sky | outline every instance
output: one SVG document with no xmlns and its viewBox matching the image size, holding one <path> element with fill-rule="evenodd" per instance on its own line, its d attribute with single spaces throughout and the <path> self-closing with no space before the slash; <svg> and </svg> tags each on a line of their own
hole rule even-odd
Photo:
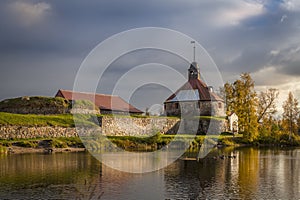
<svg viewBox="0 0 300 200">
<path fill-rule="evenodd" d="M 232 82 L 237 79 L 242 72 L 250 72 L 255 82 L 257 91 L 263 91 L 269 88 L 277 88 L 280 93 L 278 104 L 278 111 L 282 110 L 281 105 L 286 98 L 289 91 L 293 92 L 294 96 L 300 100 L 300 1 L 296 0 L 169 0 L 162 1 L 156 0 L 151 1 L 131 0 L 92 0 L 88 1 L 74 0 L 55 0 L 49 1 L 37 0 L 11 0 L 9 1 L 0 1 L 0 92 L 0 100 L 10 98 L 22 96 L 52 96 L 60 89 L 68 89 L 72 91 L 76 75 L 82 63 L 92 50 L 101 42 L 115 34 L 131 29 L 143 27 L 160 27 L 175 30 L 187 35 L 202 45 L 218 67 L 224 82 Z M 190 63 L 166 52 L 150 50 L 145 50 L 138 52 L 132 52 L 122 56 L 111 64 L 104 74 L 97 87 L 97 92 L 106 93 L 112 93 L 115 84 L 122 75 L 134 66 L 146 63 L 160 63 L 171 66 L 185 76 Z M 130 102 L 141 109 L 158 106 L 173 92 L 169 89 L 158 84 L 151 83 L 140 86 L 133 94 Z M 147 72 L 148 77 L 158 77 L 156 72 Z M 122 91 L 126 93 L 125 86 Z"/>
</svg>

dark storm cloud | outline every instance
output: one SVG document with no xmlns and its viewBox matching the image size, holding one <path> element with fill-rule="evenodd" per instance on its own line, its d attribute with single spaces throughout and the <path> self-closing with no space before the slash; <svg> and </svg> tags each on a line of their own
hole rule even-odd
<svg viewBox="0 0 300 200">
<path fill-rule="evenodd" d="M 58 88 L 72 89 L 73 82 L 77 71 L 82 61 L 93 48 L 100 42 L 114 34 L 136 27 L 155 26 L 170 28 L 180 31 L 194 38 L 206 48 L 218 65 L 225 80 L 229 80 L 243 72 L 250 72 L 257 73 L 264 68 L 270 66 L 274 68 L 271 72 L 293 76 L 299 75 L 299 50 L 300 14 L 294 0 L 290 1 L 250 0 L 214 1 L 206 0 L 202 1 L 194 0 L 189 1 L 173 0 L 164 1 L 116 0 L 100 0 L 84 1 L 80 0 L 26 1 L 0 1 L 0 70 L 1 90 L 0 99 L 23 95 L 53 95 Z M 144 62 L 156 62 L 165 63 L 173 66 L 183 74 L 187 71 L 181 67 L 186 64 L 165 54 L 158 56 L 151 56 L 147 54 L 136 54 L 132 57 L 128 56 L 115 62 L 109 69 L 104 79 L 106 92 L 118 78 L 131 67 Z M 264 84 L 264 80 L 258 80 L 259 84 Z M 272 77 L 261 77 L 267 79 Z"/>
<path fill-rule="evenodd" d="M 290 54 L 286 48 L 291 48 L 291 46 L 299 46 L 299 33 L 300 35 L 299 23 L 300 13 L 297 11 L 289 11 L 282 6 L 280 0 L 279 2 L 265 5 L 266 8 L 262 14 L 244 20 L 239 25 L 225 28 L 214 34 L 215 41 L 210 41 L 209 45 L 214 47 L 214 49 L 209 50 L 216 59 L 216 61 L 223 73 L 229 75 L 227 76 L 237 75 L 243 72 L 257 72 L 263 68 L 271 65 L 276 68 L 276 71 L 280 73 L 288 73 L 291 75 L 299 75 L 293 73 L 298 71 L 298 60 L 287 58 Z M 280 51 L 279 55 L 272 55 L 271 52 L 275 52 Z M 265 77 L 265 79 L 272 78 L 270 77 Z"/>
<path fill-rule="evenodd" d="M 292 61 L 285 67 L 283 67 L 281 71 L 284 72 L 289 75 L 298 76 L 300 75 L 300 59 L 296 59 L 298 60 Z"/>
<path fill-rule="evenodd" d="M 278 50 L 274 56 L 272 63 L 273 65 L 277 66 L 277 68 L 278 72 L 284 74 L 292 76 L 300 76 L 300 40 L 299 43 L 294 44 L 285 49 Z"/>
</svg>

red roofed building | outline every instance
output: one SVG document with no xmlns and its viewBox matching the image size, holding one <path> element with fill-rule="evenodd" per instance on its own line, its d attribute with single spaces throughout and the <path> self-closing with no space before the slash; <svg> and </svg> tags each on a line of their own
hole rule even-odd
<svg viewBox="0 0 300 200">
<path fill-rule="evenodd" d="M 97 94 L 91 93 L 77 92 L 66 90 L 59 90 L 55 96 L 56 97 L 61 97 L 66 99 L 70 101 L 79 100 L 88 100 L 92 102 L 99 108 L 101 113 L 104 114 L 109 114 L 113 113 L 120 114 L 142 114 L 143 112 L 128 103 L 120 97 L 118 96 L 103 94 Z"/>
<path fill-rule="evenodd" d="M 193 62 L 188 70 L 189 79 L 186 83 L 173 94 L 164 102 L 165 111 L 166 115 L 171 116 L 179 116 L 183 114 L 185 115 L 191 113 L 196 113 L 201 116 L 225 116 L 224 100 L 214 93 L 212 87 L 207 86 L 200 78 L 200 72 L 199 74 L 197 63 Z"/>
</svg>

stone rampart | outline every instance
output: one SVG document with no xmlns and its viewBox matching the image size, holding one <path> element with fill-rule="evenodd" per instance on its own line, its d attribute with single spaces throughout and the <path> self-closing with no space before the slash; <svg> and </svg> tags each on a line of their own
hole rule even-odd
<svg viewBox="0 0 300 200">
<path fill-rule="evenodd" d="M 217 134 L 221 133 L 224 130 L 225 120 L 203 119 L 198 119 L 194 120 L 165 117 L 156 117 L 138 118 L 122 116 L 124 117 L 105 116 L 99 119 L 100 123 L 98 128 L 96 127 L 91 128 L 83 127 L 79 132 L 87 134 L 97 132 L 97 134 L 105 135 L 124 136 L 149 136 L 157 133 L 166 134 L 193 134 L 197 131 L 198 134 L 202 133 Z M 30 127 L 22 126 L 2 125 L 0 128 L 0 139 L 10 139 L 21 138 L 25 139 L 34 138 L 42 138 L 65 137 L 75 137 L 79 134 L 75 127 L 62 127 L 42 126 L 44 127 L 34 126 Z"/>
</svg>

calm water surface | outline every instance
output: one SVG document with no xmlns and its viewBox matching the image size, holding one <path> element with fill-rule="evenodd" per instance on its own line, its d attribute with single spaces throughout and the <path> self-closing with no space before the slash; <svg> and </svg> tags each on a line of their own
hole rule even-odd
<svg viewBox="0 0 300 200">
<path fill-rule="evenodd" d="M 0 199 L 125 199 L 300 199 L 300 173 L 299 169 L 300 155 L 300 149 L 269 149 L 242 148 L 238 149 L 216 149 L 205 159 L 200 162 L 178 160 L 167 167 L 155 172 L 143 174 L 131 174 L 118 171 L 105 166 L 95 159 L 88 153 L 71 153 L 39 154 L 0 155 Z M 212 159 L 215 155 L 236 155 L 236 158 Z"/>
</svg>

